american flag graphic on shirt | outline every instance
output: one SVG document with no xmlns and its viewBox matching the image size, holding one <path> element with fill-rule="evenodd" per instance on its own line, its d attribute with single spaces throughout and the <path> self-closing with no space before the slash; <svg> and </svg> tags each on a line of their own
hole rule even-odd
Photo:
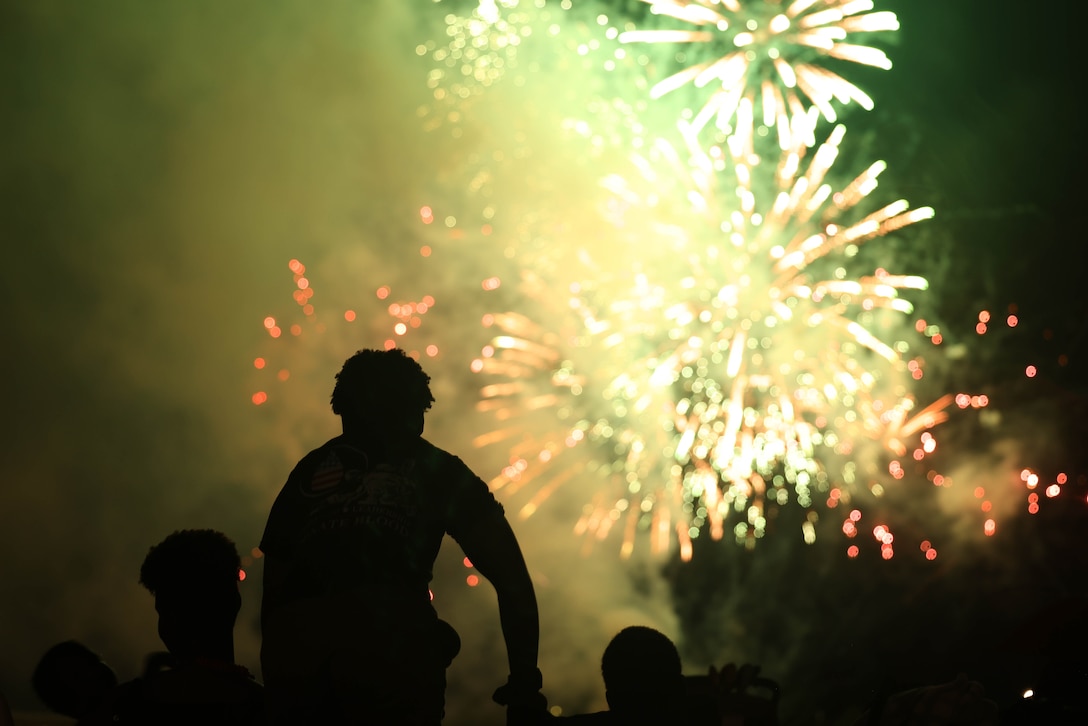
<svg viewBox="0 0 1088 726">
<path fill-rule="evenodd" d="M 308 483 L 309 492 L 318 493 L 332 488 L 340 483 L 344 474 L 343 464 L 334 451 L 330 451 L 315 470 Z"/>
</svg>

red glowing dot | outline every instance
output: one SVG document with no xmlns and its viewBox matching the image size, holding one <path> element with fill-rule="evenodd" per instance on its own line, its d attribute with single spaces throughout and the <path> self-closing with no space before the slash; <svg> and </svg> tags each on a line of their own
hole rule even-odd
<svg viewBox="0 0 1088 726">
<path fill-rule="evenodd" d="M 989 501 L 984 501 L 981 506 L 981 510 L 984 512 L 990 512 L 992 509 L 992 503 Z"/>
<path fill-rule="evenodd" d="M 376 295 L 379 299 L 383 299 L 387 298 L 390 293 L 390 288 L 387 286 L 382 286 L 376 290 Z"/>
<path fill-rule="evenodd" d="M 477 586 L 479 582 L 479 577 L 475 574 L 467 576 L 466 580 L 469 587 L 473 587 Z"/>
<path fill-rule="evenodd" d="M 1039 498 L 1038 492 L 1031 492 L 1028 496 L 1028 503 L 1037 503 Z"/>
<path fill-rule="evenodd" d="M 1026 377 L 1033 378 L 1037 375 L 1037 368 L 1033 365 L 1029 365 L 1025 370 Z"/>
<path fill-rule="evenodd" d="M 432 250 L 430 246 L 424 245 L 420 250 L 420 255 L 425 258 L 431 255 Z"/>
<path fill-rule="evenodd" d="M 990 315 L 989 311 L 982 310 L 979 314 L 978 318 L 980 322 L 985 323 L 990 320 Z"/>
<path fill-rule="evenodd" d="M 304 277 L 300 277 L 297 281 L 297 285 L 300 290 L 304 290 L 309 287 L 309 283 L 308 279 Z"/>
<path fill-rule="evenodd" d="M 934 549 L 930 549 L 925 552 L 926 559 L 932 561 L 937 557 L 937 551 Z"/>
<path fill-rule="evenodd" d="M 259 357 L 254 360 L 254 367 L 258 369 L 263 369 L 267 363 L 264 358 Z"/>
<path fill-rule="evenodd" d="M 886 545 L 882 549 L 881 555 L 883 559 L 888 560 L 892 559 L 894 555 L 893 547 Z"/>
<path fill-rule="evenodd" d="M 926 321 L 923 319 L 919 319 L 915 324 L 916 331 L 920 333 L 924 331 L 926 327 Z"/>
<path fill-rule="evenodd" d="M 943 338 L 942 334 L 938 333 L 932 336 L 931 340 L 935 345 L 939 345 L 943 342 Z"/>
<path fill-rule="evenodd" d="M 977 498 L 982 498 L 985 494 L 985 490 L 982 486 L 977 486 L 974 490 L 974 496 Z"/>
<path fill-rule="evenodd" d="M 299 260 L 295 259 L 290 259 L 288 266 L 291 271 L 295 273 L 301 274 L 304 268 L 302 264 Z"/>
<path fill-rule="evenodd" d="M 289 379 L 290 373 L 288 369 L 283 369 L 278 372 L 277 376 L 280 381 L 285 381 Z"/>
<path fill-rule="evenodd" d="M 472 563 L 468 557 L 464 557 L 463 560 L 463 565 L 467 568 L 469 568 L 473 567 Z"/>
<path fill-rule="evenodd" d="M 923 540 L 920 544 L 920 550 L 924 552 L 928 551 L 933 548 L 929 540 Z"/>
<path fill-rule="evenodd" d="M 1067 481 L 1067 475 L 1064 473 L 1059 473 L 1056 478 L 1057 484 L 1065 484 Z"/>
<path fill-rule="evenodd" d="M 987 330 L 987 324 L 979 322 L 976 326 L 976 333 L 980 335 L 985 334 Z"/>
<path fill-rule="evenodd" d="M 345 321 L 351 322 L 356 319 L 356 313 L 352 310 L 346 310 L 344 314 Z"/>
<path fill-rule="evenodd" d="M 274 317 L 269 316 L 264 319 L 263 323 L 267 330 L 276 327 L 276 322 Z"/>
<path fill-rule="evenodd" d="M 251 399 L 254 405 L 261 405 L 267 401 L 267 395 L 264 391 L 260 391 L 253 394 Z"/>
<path fill-rule="evenodd" d="M 421 324 L 421 320 L 418 316 L 413 316 L 409 322 L 412 328 L 418 328 Z"/>
<path fill-rule="evenodd" d="M 1031 503 L 1028 507 L 1029 513 L 1035 515 L 1039 510 L 1039 505 L 1036 503 Z"/>
<path fill-rule="evenodd" d="M 273 327 L 268 330 L 272 338 L 276 338 L 280 337 L 282 330 L 278 327 Z"/>
<path fill-rule="evenodd" d="M 860 510 L 855 509 L 850 512 L 849 517 L 852 521 L 856 522 L 860 520 L 862 515 Z"/>
<path fill-rule="evenodd" d="M 302 327 L 298 324 L 293 324 L 290 329 L 291 335 L 298 336 L 302 334 Z"/>
<path fill-rule="evenodd" d="M 1016 315 L 1009 315 L 1007 318 L 1007 323 L 1009 327 L 1016 327 L 1018 323 L 1018 319 Z"/>
<path fill-rule="evenodd" d="M 848 557 L 852 558 L 856 558 L 859 553 L 859 549 L 857 545 L 852 545 L 847 548 Z"/>
<path fill-rule="evenodd" d="M 238 573 L 238 580 L 243 582 L 246 578 L 246 573 L 244 569 L 239 568 Z"/>
<path fill-rule="evenodd" d="M 431 344 L 425 349 L 426 353 L 429 357 L 435 357 L 438 352 L 438 348 L 435 344 Z"/>
<path fill-rule="evenodd" d="M 396 342 L 392 339 L 387 339 L 384 343 L 385 350 L 390 350 L 396 348 Z"/>
<path fill-rule="evenodd" d="M 943 485 L 945 481 L 945 476 L 938 474 L 934 476 L 933 483 L 935 486 L 939 486 Z"/>
</svg>

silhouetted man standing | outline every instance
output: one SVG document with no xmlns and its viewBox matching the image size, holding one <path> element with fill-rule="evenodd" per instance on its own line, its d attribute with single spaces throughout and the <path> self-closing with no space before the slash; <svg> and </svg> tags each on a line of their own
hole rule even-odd
<svg viewBox="0 0 1088 726">
<path fill-rule="evenodd" d="M 436 616 L 427 587 L 444 534 L 449 533 L 496 590 L 510 669 L 508 683 L 496 692 L 496 700 L 517 711 L 544 708 L 537 665 L 539 626 L 535 594 L 515 535 L 488 487 L 461 460 L 423 440 L 424 414 L 433 401 L 427 373 L 402 350 L 361 350 L 345 362 L 332 391 L 332 410 L 342 418 L 343 433 L 301 459 L 271 509 L 261 546 L 265 556 L 261 657 L 270 721 L 286 724 L 440 724 L 444 709 L 445 671 L 460 646 L 456 634 Z"/>
</svg>

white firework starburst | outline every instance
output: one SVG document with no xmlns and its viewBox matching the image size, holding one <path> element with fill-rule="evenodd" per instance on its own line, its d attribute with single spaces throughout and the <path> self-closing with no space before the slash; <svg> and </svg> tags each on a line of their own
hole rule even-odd
<svg viewBox="0 0 1088 726">
<path fill-rule="evenodd" d="M 874 101 L 856 85 L 816 62 L 829 57 L 889 70 L 891 62 L 884 52 L 871 46 L 846 41 L 853 35 L 898 30 L 899 24 L 895 12 L 874 10 L 873 0 L 642 0 L 650 4 L 652 14 L 667 16 L 694 25 L 695 29 L 634 29 L 620 34 L 621 43 L 684 43 L 694 45 L 688 57 L 694 63 L 654 85 L 650 94 L 656 99 L 691 82 L 697 87 L 715 88 L 692 122 L 697 131 L 713 120 L 721 130 L 738 130 L 736 114 L 743 98 L 762 111 L 762 125 L 777 128 L 781 149 L 792 147 L 791 120 L 805 115 L 808 107 L 814 106 L 829 123 L 838 119 L 833 103 L 856 103 L 871 110 Z"/>
</svg>

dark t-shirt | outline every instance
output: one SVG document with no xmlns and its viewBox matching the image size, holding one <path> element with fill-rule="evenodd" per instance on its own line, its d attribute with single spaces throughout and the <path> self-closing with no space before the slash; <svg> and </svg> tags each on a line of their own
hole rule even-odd
<svg viewBox="0 0 1088 726">
<path fill-rule="evenodd" d="M 503 518 L 503 510 L 486 485 L 460 459 L 418 437 L 395 451 L 377 442 L 339 436 L 305 456 L 295 467 L 272 507 L 259 548 L 287 570 L 277 602 L 264 602 L 267 608 L 300 599 L 349 592 L 363 592 L 390 598 L 390 605 L 427 603 L 433 564 L 446 532 L 456 540 L 459 534 L 491 517 Z"/>
</svg>

